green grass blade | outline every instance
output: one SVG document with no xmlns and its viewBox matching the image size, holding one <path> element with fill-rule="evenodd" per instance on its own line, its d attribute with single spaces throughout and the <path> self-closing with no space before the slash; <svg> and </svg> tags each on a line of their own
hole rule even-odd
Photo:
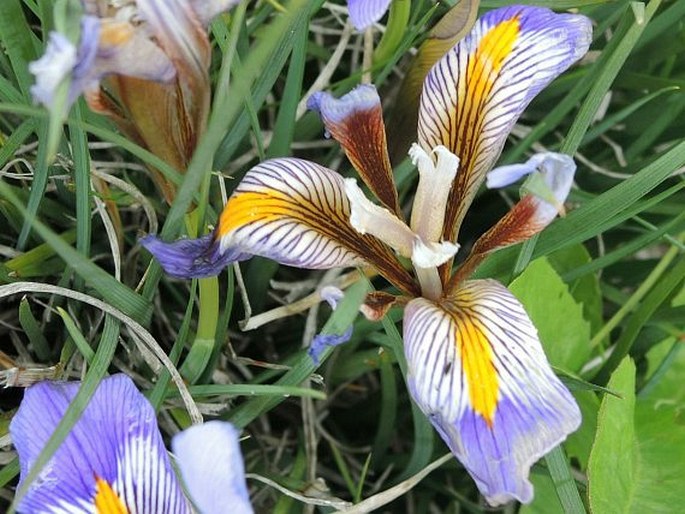
<svg viewBox="0 0 685 514">
<path fill-rule="evenodd" d="M 605 95 L 635 46 L 645 28 L 661 3 L 661 0 L 651 0 L 644 11 L 644 18 L 638 20 L 631 9 L 625 13 L 626 17 L 634 17 L 631 24 L 625 35 L 611 52 L 606 51 L 602 54 L 605 60 L 599 73 L 594 76 L 593 84 L 561 146 L 560 152 L 573 155 L 578 149 Z"/>
<path fill-rule="evenodd" d="M 40 362 L 50 362 L 51 358 L 51 352 L 50 347 L 43 333 L 40 325 L 33 315 L 28 301 L 25 297 L 20 301 L 19 312 L 19 321 L 35 352 Z"/>
<path fill-rule="evenodd" d="M 103 298 L 113 306 L 139 322 L 144 324 L 150 318 L 151 308 L 150 304 L 139 295 L 89 260 L 67 243 L 58 235 L 40 221 L 34 220 L 32 224 L 34 229 L 54 250 L 80 276 L 92 287 L 101 294 Z M 9 201 L 22 215 L 27 215 L 26 209 L 9 187 L 0 181 L 0 195 Z"/>
<path fill-rule="evenodd" d="M 557 447 L 544 457 L 557 494 L 566 514 L 585 514 L 586 511 L 572 475 L 568 462 L 561 447 Z"/>
</svg>

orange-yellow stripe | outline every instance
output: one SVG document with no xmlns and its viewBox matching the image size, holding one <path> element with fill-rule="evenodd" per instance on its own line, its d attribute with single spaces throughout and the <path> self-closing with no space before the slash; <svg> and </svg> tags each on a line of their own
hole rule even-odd
<svg viewBox="0 0 685 514">
<path fill-rule="evenodd" d="M 292 203 L 285 200 L 282 196 L 275 192 L 266 192 L 262 193 L 250 192 L 246 192 L 230 197 L 221 215 L 218 230 L 219 235 L 223 236 L 238 228 L 257 220 L 268 222 L 278 218 L 290 214 Z"/>
<path fill-rule="evenodd" d="M 221 215 L 218 230 L 219 237 L 222 237 L 237 229 L 254 222 L 267 223 L 286 217 L 300 220 L 310 226 L 314 227 L 320 224 L 322 215 L 347 217 L 342 213 L 336 211 L 325 202 L 321 205 L 314 205 L 301 198 L 298 203 L 291 197 L 279 191 L 270 190 L 257 192 L 243 192 L 233 196 L 229 199 Z"/>
<path fill-rule="evenodd" d="M 472 80 L 471 84 L 474 88 L 472 92 L 473 96 L 472 101 L 478 104 L 490 93 L 492 84 L 504 61 L 511 52 L 519 34 L 520 24 L 518 18 L 514 17 L 497 25 L 484 35 L 473 56 L 469 59 L 467 76 Z"/>
<path fill-rule="evenodd" d="M 498 376 L 494 365 L 493 352 L 489 341 L 481 328 L 469 318 L 461 318 L 457 325 L 457 343 L 469 392 L 469 397 L 472 408 L 485 419 L 488 425 L 492 426 L 498 402 L 499 384 Z"/>
<path fill-rule="evenodd" d="M 520 23 L 517 16 L 509 20 L 504 21 L 492 28 L 484 35 L 474 53 L 469 58 L 465 77 L 468 82 L 467 87 L 467 97 L 463 107 L 462 115 L 456 119 L 460 126 L 460 130 L 458 154 L 461 158 L 464 165 L 472 165 L 472 159 L 478 152 L 484 117 L 485 102 L 492 92 L 493 85 L 505 59 L 512 51 L 520 31 Z M 454 136 L 458 135 L 455 130 Z"/>
<path fill-rule="evenodd" d="M 96 494 L 94 499 L 96 514 L 129 514 L 129 510 L 127 508 L 113 489 L 108 482 L 96 476 Z"/>
</svg>

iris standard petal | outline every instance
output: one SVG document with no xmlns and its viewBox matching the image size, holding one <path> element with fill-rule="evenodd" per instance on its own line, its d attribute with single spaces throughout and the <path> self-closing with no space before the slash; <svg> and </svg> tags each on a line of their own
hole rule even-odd
<svg viewBox="0 0 685 514">
<path fill-rule="evenodd" d="M 383 204 L 396 214 L 400 215 L 398 197 L 394 181 L 392 169 L 388 154 L 385 127 L 380 99 L 376 89 L 373 85 L 363 84 L 338 99 L 325 92 L 318 92 L 311 96 L 308 102 L 308 108 L 319 112 L 326 128 L 327 135 L 332 135 L 342 146 L 347 156 L 365 183 Z"/>
<path fill-rule="evenodd" d="M 127 376 L 119 374 L 105 379 L 101 382 L 85 410 L 53 457 L 30 487 L 18 508 L 19 512 L 78 512 L 90 513 L 94 511 L 96 503 L 127 508 L 122 512 L 169 513 L 189 513 L 190 509 L 174 474 L 157 425 L 154 409 Z M 19 456 L 21 479 L 29 472 L 78 391 L 79 383 L 55 382 L 42 382 L 27 389 L 24 399 L 10 425 L 10 432 Z"/>
<path fill-rule="evenodd" d="M 381 19 L 389 7 L 391 0 L 348 0 L 349 17 L 353 25 L 358 31 L 362 31 Z"/>
<path fill-rule="evenodd" d="M 201 425 L 195 425 L 174 436 L 172 443 L 172 449 L 177 461 L 178 467 L 187 491 L 194 504 L 202 514 L 223 514 L 229 512 L 233 514 L 252 514 L 253 510 L 250 502 L 246 484 L 244 467 L 237 430 L 228 422 L 210 421 Z"/>
<path fill-rule="evenodd" d="M 505 287 L 493 280 L 477 280 L 466 283 L 448 299 L 436 303 L 420 298 L 410 301 L 405 311 L 404 326 L 405 353 L 408 363 L 408 385 L 413 398 L 475 481 L 479 489 L 491 505 L 499 505 L 515 499 L 525 503 L 531 501 L 533 492 L 528 476 L 531 465 L 565 439 L 567 435 L 577 429 L 581 420 L 580 412 L 571 394 L 554 374 L 546 359 L 535 328 L 519 302 Z"/>
<path fill-rule="evenodd" d="M 400 265 L 392 251 L 375 237 L 358 233 L 350 223 L 350 203 L 345 193 L 344 179 L 336 172 L 305 160 L 288 158 L 265 161 L 251 169 L 236 188 L 222 212 L 216 236 L 222 252 L 228 251 L 241 252 L 267 257 L 290 266 L 317 269 L 373 264 L 383 276 L 408 293 L 417 293 L 417 288 L 411 275 Z"/>
<path fill-rule="evenodd" d="M 444 145 L 460 158 L 460 168 L 451 192 L 444 233 L 447 240 L 455 238 L 464 215 L 487 172 L 495 163 L 510 131 L 520 114 L 539 91 L 587 52 L 592 33 L 590 20 L 582 15 L 556 14 L 547 8 L 512 6 L 491 11 L 478 20 L 469 35 L 448 52 L 432 69 L 424 82 L 418 125 L 419 143 L 427 152 L 439 145 Z"/>
</svg>

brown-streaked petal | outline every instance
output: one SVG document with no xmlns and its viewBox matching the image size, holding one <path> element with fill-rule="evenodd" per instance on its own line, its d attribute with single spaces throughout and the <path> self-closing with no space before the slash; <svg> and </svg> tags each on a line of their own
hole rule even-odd
<svg viewBox="0 0 685 514">
<path fill-rule="evenodd" d="M 418 294 L 418 288 L 411 274 L 404 269 L 391 249 L 374 236 L 361 234 L 350 224 L 351 206 L 345 191 L 344 179 L 336 172 L 305 160 L 288 158 L 265 161 L 251 169 L 239 184 L 223 210 L 217 230 L 217 237 L 222 251 L 241 252 L 268 257 L 286 265 L 316 269 L 371 264 L 389 281 L 408 294 Z"/>
<path fill-rule="evenodd" d="M 582 15 L 556 14 L 547 8 L 512 6 L 491 11 L 477 21 L 471 33 L 443 57 L 434 67 L 426 78 L 421 99 L 418 131 L 420 143 L 427 152 L 439 145 L 444 145 L 458 156 L 461 164 L 452 189 L 444 230 L 445 239 L 456 239 L 461 221 L 485 175 L 495 162 L 515 121 L 537 93 L 563 71 L 585 54 L 591 41 L 591 21 Z"/>
<path fill-rule="evenodd" d="M 363 303 L 360 307 L 360 311 L 369 321 L 380 321 L 393 306 L 403 305 L 407 303 L 407 297 L 401 297 L 382 291 L 373 291 L 367 295 Z"/>
<path fill-rule="evenodd" d="M 374 85 L 362 84 L 338 99 L 325 92 L 318 92 L 311 96 L 307 107 L 320 113 L 328 134 L 340 142 L 347 156 L 363 180 L 380 201 L 394 213 L 401 216 L 399 208 L 398 198 L 387 148 L 385 127 L 380 99 Z"/>
</svg>

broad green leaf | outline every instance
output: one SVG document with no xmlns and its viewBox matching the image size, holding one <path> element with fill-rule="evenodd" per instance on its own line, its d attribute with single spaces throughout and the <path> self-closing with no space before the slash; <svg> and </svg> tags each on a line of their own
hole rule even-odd
<svg viewBox="0 0 685 514">
<path fill-rule="evenodd" d="M 577 302 L 550 263 L 545 257 L 531 263 L 525 271 L 510 284 L 509 288 L 522 303 L 537 329 L 542 343 L 549 360 L 552 364 L 561 368 L 576 372 L 585 364 L 590 353 L 591 349 L 588 343 L 590 339 L 590 324 L 584 319 L 582 305 Z"/>
<path fill-rule="evenodd" d="M 598 429 L 591 453 L 588 467 L 589 497 L 591 510 L 596 513 L 628 513 L 636 476 L 635 470 L 638 460 L 634 421 L 635 397 L 635 364 L 627 357 L 611 376 L 609 387 L 621 394 L 622 398 L 606 395 L 601 404 L 598 416 Z"/>
<path fill-rule="evenodd" d="M 626 358 L 612 375 L 608 386 L 624 395 L 622 400 L 608 395 L 603 400 L 598 419 L 598 431 L 592 451 L 588 470 L 590 503 L 594 512 L 600 513 L 657 514 L 668 514 L 678 511 L 673 508 L 685 502 L 685 489 L 681 486 L 685 472 L 685 434 L 682 409 L 685 404 L 682 386 L 682 378 L 685 371 L 685 354 L 678 345 L 664 372 L 655 375 L 656 381 L 642 391 L 636 402 L 634 393 L 635 381 L 635 365 Z"/>
<path fill-rule="evenodd" d="M 660 368 L 638 396 L 636 407 L 636 432 L 639 445 L 639 468 L 636 477 L 635 489 L 631 506 L 631 512 L 668 513 L 674 512 L 674 506 L 685 504 L 685 490 L 682 486 L 685 475 L 685 421 L 682 416 L 685 405 L 685 391 L 682 386 L 685 369 L 685 352 L 682 348 L 682 343 L 672 339 L 665 343 L 671 345 L 671 350 Z"/>
<path fill-rule="evenodd" d="M 592 333 L 596 332 L 603 322 L 602 313 L 602 300 L 598 277 L 593 274 L 586 274 L 568 282 L 568 289 L 575 300 L 582 305 L 584 318 L 590 323 Z M 583 245 L 578 244 L 553 253 L 548 257 L 550 263 L 562 278 L 567 273 L 592 261 L 588 252 Z"/>
<path fill-rule="evenodd" d="M 685 431 L 681 410 L 671 405 L 638 402 L 636 413 L 636 430 L 639 453 L 639 466 L 636 472 L 631 499 L 627 512 L 634 514 L 648 513 L 653 514 L 670 514 L 679 510 L 679 506 L 685 505 L 685 488 L 683 488 L 683 477 L 685 477 Z"/>
</svg>

